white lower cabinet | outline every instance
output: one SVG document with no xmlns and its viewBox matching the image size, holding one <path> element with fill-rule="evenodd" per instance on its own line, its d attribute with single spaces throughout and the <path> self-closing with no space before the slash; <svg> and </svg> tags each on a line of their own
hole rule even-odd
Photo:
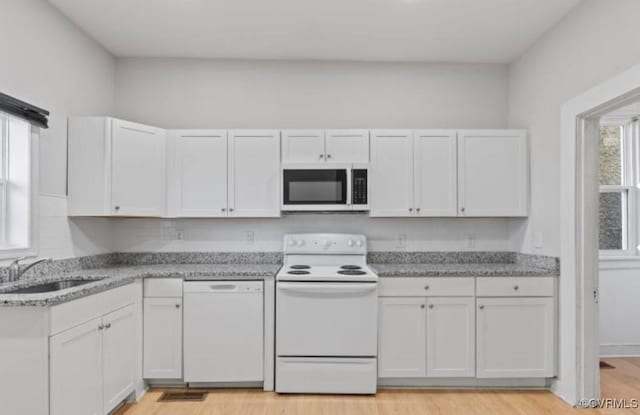
<svg viewBox="0 0 640 415">
<path fill-rule="evenodd" d="M 127 397 L 133 391 L 135 386 L 136 354 L 136 344 L 134 335 L 136 328 L 135 314 L 133 304 L 103 316 L 102 323 L 104 327 L 102 333 L 103 397 L 104 413 L 108 413 Z"/>
<path fill-rule="evenodd" d="M 427 322 L 426 326 L 427 350 L 427 377 L 473 377 L 475 373 L 475 299 L 471 297 L 436 297 L 427 299 Z"/>
<path fill-rule="evenodd" d="M 426 313 L 425 309 L 426 297 L 380 297 L 379 302 L 379 336 L 378 359 L 378 377 L 382 378 L 389 377 L 424 377 L 426 373 Z"/>
<path fill-rule="evenodd" d="M 182 297 L 163 297 L 159 298 L 144 298 L 144 330 L 143 377 L 147 379 L 180 379 L 182 375 Z"/>
<path fill-rule="evenodd" d="M 526 298 L 477 298 L 477 377 L 482 378 L 523 378 L 552 377 L 554 372 L 555 323 L 554 318 L 554 297 L 530 297 Z"/>
<path fill-rule="evenodd" d="M 103 413 L 102 398 L 102 332 L 100 328 L 102 324 L 102 318 L 96 318 L 50 338 L 50 415 L 99 415 Z"/>
</svg>

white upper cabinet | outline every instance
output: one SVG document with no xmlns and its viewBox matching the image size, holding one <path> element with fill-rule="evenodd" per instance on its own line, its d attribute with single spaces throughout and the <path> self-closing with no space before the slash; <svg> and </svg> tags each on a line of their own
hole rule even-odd
<svg viewBox="0 0 640 415">
<path fill-rule="evenodd" d="M 519 130 L 465 130 L 458 133 L 458 152 L 459 176 L 458 180 L 459 212 L 460 216 L 527 216 L 528 212 L 529 177 L 527 136 L 525 131 Z"/>
<path fill-rule="evenodd" d="M 282 163 L 369 163 L 369 130 L 283 130 L 282 135 Z"/>
<path fill-rule="evenodd" d="M 166 161 L 166 138 L 164 130 L 153 127 L 105 117 L 74 117 L 69 119 L 68 132 L 69 145 L 68 150 L 68 215 L 73 216 L 161 216 L 165 215 Z"/>
<path fill-rule="evenodd" d="M 325 151 L 324 132 L 321 130 L 286 130 L 282 132 L 282 163 L 312 163 L 323 162 L 325 159 Z"/>
<path fill-rule="evenodd" d="M 120 120 L 113 120 L 112 127 L 112 180 L 111 184 L 112 194 L 112 213 L 116 215 L 131 216 L 163 216 L 165 211 L 165 157 L 166 139 L 164 130 Z"/>
<path fill-rule="evenodd" d="M 325 158 L 327 162 L 342 163 L 369 163 L 369 130 L 327 130 L 325 133 Z"/>
<path fill-rule="evenodd" d="M 457 216 L 457 147 L 456 132 L 449 130 L 422 130 L 414 132 L 413 137 L 414 194 L 415 215 L 420 216 Z"/>
<path fill-rule="evenodd" d="M 229 132 L 228 147 L 228 161 L 229 165 L 228 176 L 228 204 L 229 216 L 238 217 L 280 217 L 280 132 L 276 130 L 236 130 Z"/>
<path fill-rule="evenodd" d="M 227 158 L 227 132 L 223 130 L 183 130 L 169 132 L 169 178 L 168 207 L 170 216 L 187 217 L 219 217 L 227 215 L 227 177 L 228 173 Z"/>
<path fill-rule="evenodd" d="M 412 132 L 407 130 L 379 130 L 371 132 L 370 197 L 370 216 L 377 217 L 400 217 L 413 215 L 413 153 Z"/>
</svg>

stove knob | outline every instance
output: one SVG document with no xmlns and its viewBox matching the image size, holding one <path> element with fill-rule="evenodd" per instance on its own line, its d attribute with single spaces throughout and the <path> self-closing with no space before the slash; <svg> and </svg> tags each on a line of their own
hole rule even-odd
<svg viewBox="0 0 640 415">
<path fill-rule="evenodd" d="M 324 249 L 328 249 L 330 247 L 331 243 L 331 242 L 327 240 L 323 240 L 321 244 Z"/>
<path fill-rule="evenodd" d="M 294 246 L 296 245 L 296 241 L 294 240 L 290 240 L 289 242 L 289 246 Z"/>
<path fill-rule="evenodd" d="M 302 247 L 303 246 L 305 245 L 305 241 L 303 240 L 299 240 L 298 242 L 298 246 Z"/>
<path fill-rule="evenodd" d="M 363 244 L 361 240 L 357 240 L 356 245 L 358 247 L 362 247 Z"/>
<path fill-rule="evenodd" d="M 349 247 L 353 247 L 354 245 L 354 241 L 352 240 L 348 240 L 348 245 Z"/>
</svg>

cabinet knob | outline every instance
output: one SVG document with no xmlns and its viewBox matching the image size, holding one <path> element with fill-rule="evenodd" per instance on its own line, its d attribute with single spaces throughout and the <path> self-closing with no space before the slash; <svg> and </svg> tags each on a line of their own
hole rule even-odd
<svg viewBox="0 0 640 415">
<path fill-rule="evenodd" d="M 429 290 L 430 286 L 428 285 L 427 284 L 424 288 L 425 290 Z"/>
<path fill-rule="evenodd" d="M 234 210 L 234 208 L 229 208 L 229 212 L 233 212 Z"/>
<path fill-rule="evenodd" d="M 105 329 L 109 329 L 111 327 L 111 323 L 107 323 L 104 327 Z"/>
<path fill-rule="evenodd" d="M 434 308 L 434 304 L 429 304 L 429 307 L 428 305 L 429 309 L 433 309 Z"/>
<path fill-rule="evenodd" d="M 464 213 L 465 212 L 465 208 L 463 207 L 459 210 Z"/>
<path fill-rule="evenodd" d="M 323 159 L 324 157 L 323 153 L 322 155 L 321 153 L 319 156 L 319 159 Z"/>
<path fill-rule="evenodd" d="M 179 304 L 175 304 L 175 308 L 178 309 L 182 306 Z"/>
<path fill-rule="evenodd" d="M 120 210 L 120 206 L 116 206 L 118 205 L 114 206 L 115 211 L 119 211 Z"/>
<path fill-rule="evenodd" d="M 518 285 L 514 285 L 513 288 L 513 289 L 517 291 L 518 289 L 519 291 L 519 286 Z"/>
<path fill-rule="evenodd" d="M 419 207 L 415 209 L 417 210 L 415 211 L 420 212 L 421 208 L 420 209 Z"/>
<path fill-rule="evenodd" d="M 410 213 L 411 212 L 413 211 L 413 208 L 410 208 L 408 209 Z"/>
<path fill-rule="evenodd" d="M 421 303 L 420 308 L 424 309 L 426 307 L 424 306 L 426 305 L 422 304 Z"/>
<path fill-rule="evenodd" d="M 222 212 L 226 212 L 226 208 L 222 208 L 221 210 Z"/>
<path fill-rule="evenodd" d="M 103 330 L 104 329 L 104 325 L 99 325 L 98 328 L 98 330 Z"/>
<path fill-rule="evenodd" d="M 484 305 L 480 305 L 479 308 L 480 310 L 484 310 L 485 305 L 484 307 Z"/>
<path fill-rule="evenodd" d="M 327 159 L 330 159 L 332 157 L 331 154 L 327 154 L 326 158 L 327 156 Z"/>
</svg>

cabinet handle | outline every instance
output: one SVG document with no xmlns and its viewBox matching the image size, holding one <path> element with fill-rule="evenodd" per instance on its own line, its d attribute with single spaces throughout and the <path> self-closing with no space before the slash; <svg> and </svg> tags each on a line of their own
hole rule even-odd
<svg viewBox="0 0 640 415">
<path fill-rule="evenodd" d="M 484 305 L 480 305 L 479 308 L 480 310 L 484 310 L 485 305 L 484 307 Z"/>
<path fill-rule="evenodd" d="M 182 306 L 179 304 L 175 304 L 175 308 L 178 309 Z"/>
<path fill-rule="evenodd" d="M 424 288 L 425 290 L 429 290 L 430 286 L 428 285 L 427 284 Z"/>
<path fill-rule="evenodd" d="M 324 157 L 323 153 L 322 155 L 321 153 L 319 156 L 319 159 L 323 159 Z"/>
<path fill-rule="evenodd" d="M 424 306 L 426 305 L 422 304 L 421 303 L 420 308 L 424 309 L 426 307 Z"/>
<path fill-rule="evenodd" d="M 517 291 L 518 289 L 519 291 L 519 286 L 518 285 L 514 285 L 513 288 L 513 289 Z"/>
<path fill-rule="evenodd" d="M 98 330 L 103 330 L 104 328 L 104 324 L 103 326 L 102 324 L 98 326 Z"/>
<path fill-rule="evenodd" d="M 111 327 L 111 323 L 107 323 L 104 327 L 105 329 L 109 329 Z"/>
<path fill-rule="evenodd" d="M 429 304 L 429 307 L 428 305 L 429 309 L 433 309 L 434 308 L 434 304 Z"/>
</svg>

